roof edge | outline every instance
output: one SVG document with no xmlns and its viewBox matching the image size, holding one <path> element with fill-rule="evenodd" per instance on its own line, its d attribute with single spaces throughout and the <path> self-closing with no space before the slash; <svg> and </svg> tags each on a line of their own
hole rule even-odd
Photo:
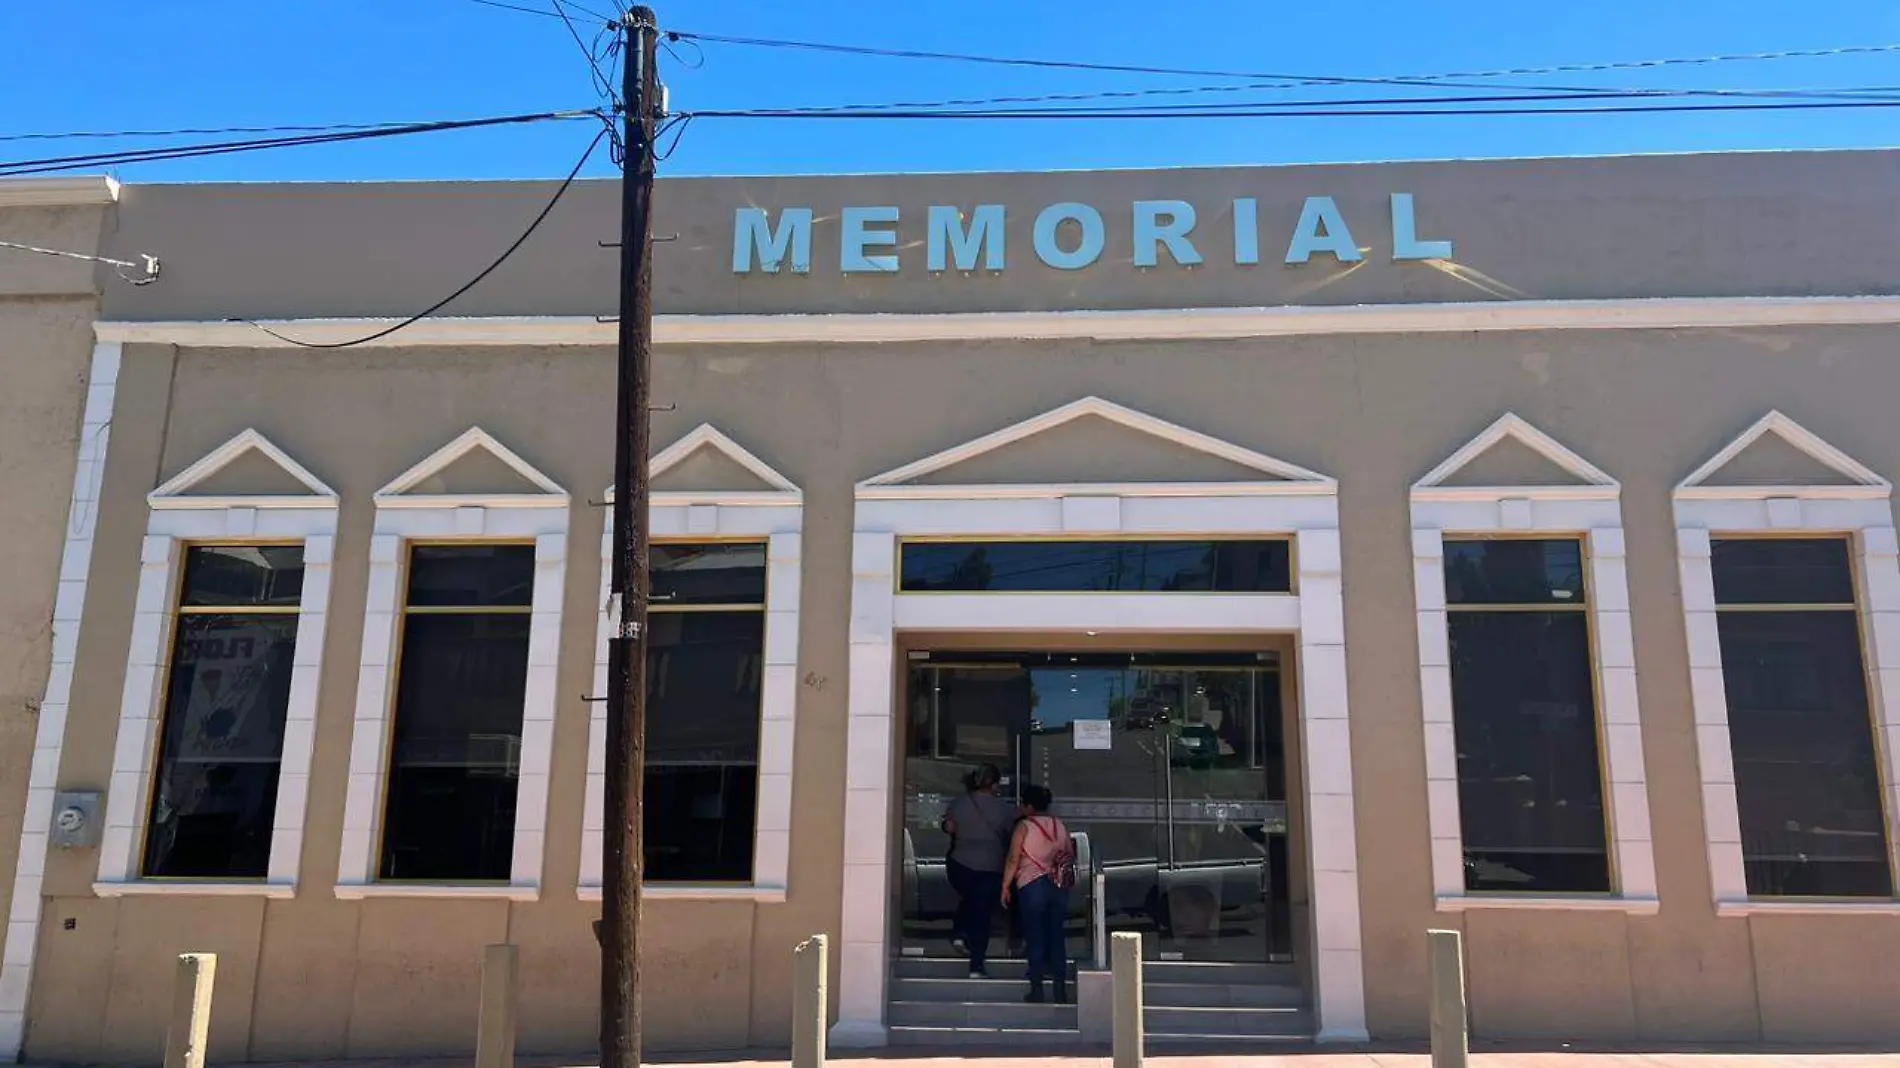
<svg viewBox="0 0 1900 1068">
<path fill-rule="evenodd" d="M 119 200 L 120 182 L 108 176 L 86 176 L 61 178 L 0 178 L 0 208 L 31 207 L 108 206 Z"/>
</svg>

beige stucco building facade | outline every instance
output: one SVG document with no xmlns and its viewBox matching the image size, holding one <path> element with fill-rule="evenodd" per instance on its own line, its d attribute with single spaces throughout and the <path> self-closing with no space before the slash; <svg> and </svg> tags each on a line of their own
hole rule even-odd
<svg viewBox="0 0 1900 1068">
<path fill-rule="evenodd" d="M 1877 1042 L 1899 1039 L 1900 560 L 1889 481 L 1900 473 L 1898 153 L 1862 152 L 1087 173 L 669 180 L 657 192 L 654 530 L 662 675 L 655 694 L 646 1013 L 653 1048 L 735 1048 L 788 1042 L 792 946 L 818 931 L 831 935 L 835 1042 L 1071 1038 L 1072 1007 L 997 1008 L 954 956 L 939 814 L 963 770 L 997 763 L 1009 789 L 1040 781 L 1089 846 L 1067 933 L 1085 970 L 1101 929 L 1140 931 L 1176 1009 L 1150 1030 L 1244 1038 L 1412 1039 L 1426 1032 L 1426 929 L 1463 930 L 1477 1035 L 1606 1041 Z M 0 239 L 163 264 L 143 287 L 64 259 L 0 252 L 0 493 L 10 506 L 0 584 L 1 1052 L 43 1062 L 155 1059 L 177 952 L 219 953 L 212 1057 L 251 1060 L 460 1052 L 472 1048 L 482 946 L 520 947 L 522 1050 L 574 1054 L 593 1044 L 599 872 L 604 553 L 614 402 L 615 186 L 578 184 L 514 258 L 440 317 L 354 348 L 295 347 L 363 336 L 450 293 L 506 246 L 554 191 L 549 183 L 123 187 L 95 180 L 0 183 Z M 1194 1000 L 1208 983 L 1263 992 L 1222 1006 Z M 1013 975 L 1000 918 L 991 974 Z"/>
</svg>

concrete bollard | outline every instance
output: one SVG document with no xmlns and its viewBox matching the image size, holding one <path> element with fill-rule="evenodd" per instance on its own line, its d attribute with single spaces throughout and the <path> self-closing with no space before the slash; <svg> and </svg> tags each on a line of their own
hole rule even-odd
<svg viewBox="0 0 1900 1068">
<path fill-rule="evenodd" d="M 475 1062 L 476 1068 L 513 1068 L 516 1040 L 516 988 L 517 948 L 510 943 L 485 946 L 482 964 L 480 1004 Z"/>
<path fill-rule="evenodd" d="M 825 1068 L 828 1013 L 828 940 L 825 934 L 816 934 L 794 948 L 794 975 L 792 1068 Z"/>
<path fill-rule="evenodd" d="M 1433 1068 L 1467 1068 L 1469 1044 L 1467 1007 L 1461 933 L 1455 930 L 1428 930 L 1431 979 L 1431 1051 Z"/>
<path fill-rule="evenodd" d="M 1113 981 L 1114 1012 L 1112 1046 L 1114 1068 L 1142 1068 L 1144 1057 L 1143 993 L 1142 988 L 1142 938 L 1137 932 L 1116 932 L 1111 939 L 1111 958 Z"/>
<path fill-rule="evenodd" d="M 164 1068 L 205 1068 L 209 1025 L 216 968 L 216 954 L 183 954 L 178 957 L 172 1010 L 167 1032 Z"/>
</svg>

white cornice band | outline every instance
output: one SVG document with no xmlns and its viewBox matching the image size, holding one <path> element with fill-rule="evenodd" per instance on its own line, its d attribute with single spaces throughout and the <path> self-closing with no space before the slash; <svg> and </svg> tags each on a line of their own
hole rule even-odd
<svg viewBox="0 0 1900 1068">
<path fill-rule="evenodd" d="M 119 198 L 120 183 L 109 177 L 92 176 L 76 178 L 40 178 L 0 179 L 0 208 L 103 206 L 114 204 Z"/>
<path fill-rule="evenodd" d="M 656 315 L 653 338 L 658 344 L 871 343 L 1029 339 L 1181 340 L 1303 335 L 1496 331 L 1718 328 L 1832 325 L 1879 325 L 1900 323 L 1900 297 L 1695 298 L 1473 302 L 1371 305 L 1085 311 L 898 314 Z M 381 347 L 606 346 L 615 343 L 617 326 L 584 316 L 445 318 L 426 320 L 369 344 Z M 262 349 L 292 347 L 243 321 L 110 321 L 94 325 L 100 342 Z M 397 319 L 275 319 L 262 325 L 311 343 L 335 343 L 397 323 Z"/>
</svg>

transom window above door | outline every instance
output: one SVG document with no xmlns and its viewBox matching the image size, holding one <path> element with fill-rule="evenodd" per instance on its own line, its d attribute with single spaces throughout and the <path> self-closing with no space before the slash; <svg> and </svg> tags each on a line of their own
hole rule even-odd
<svg viewBox="0 0 1900 1068">
<path fill-rule="evenodd" d="M 1292 587 L 1290 542 L 1285 539 L 1142 540 L 903 541 L 900 545 L 900 592 L 1086 592 L 1289 593 Z"/>
</svg>

